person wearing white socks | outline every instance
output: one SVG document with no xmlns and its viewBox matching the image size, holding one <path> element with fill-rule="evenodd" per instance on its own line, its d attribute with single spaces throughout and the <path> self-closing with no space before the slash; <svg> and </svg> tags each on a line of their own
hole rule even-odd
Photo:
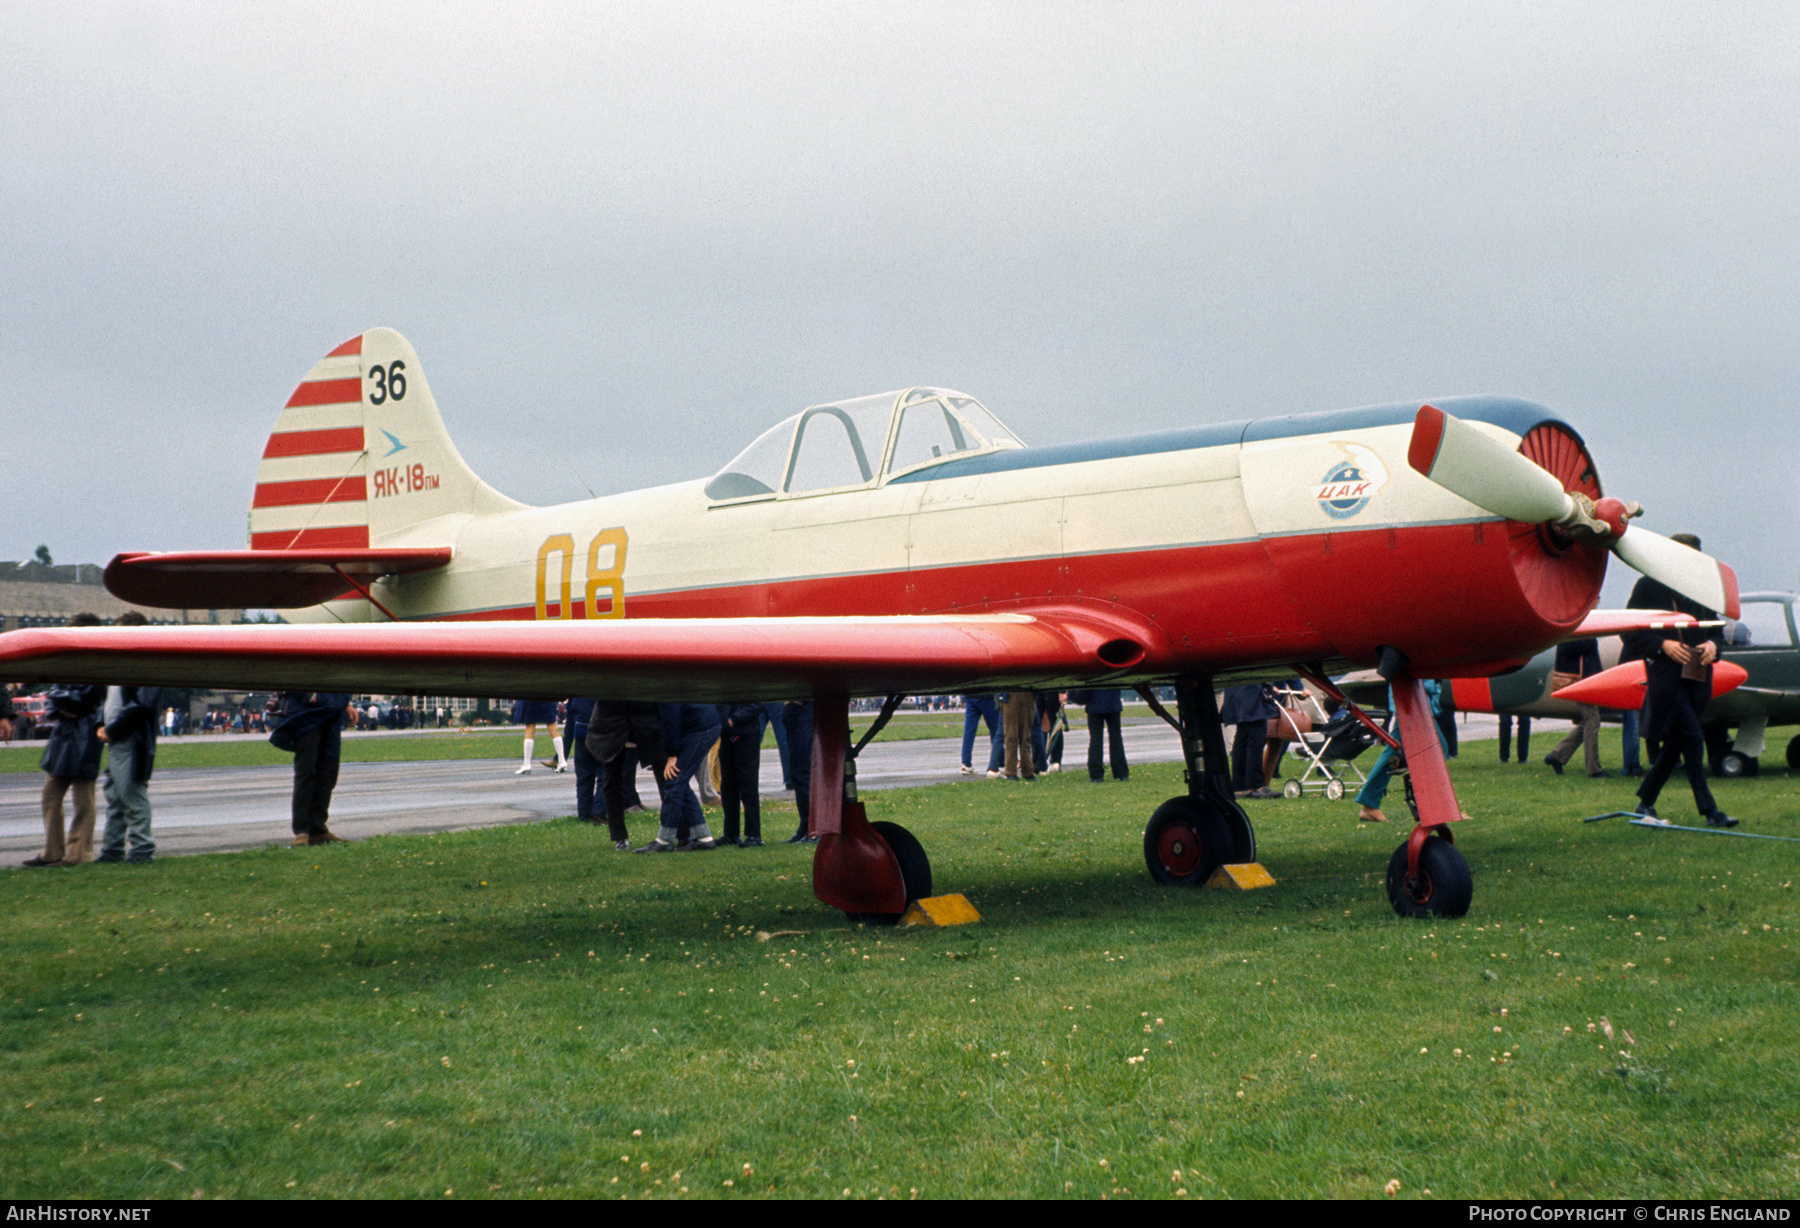
<svg viewBox="0 0 1800 1228">
<path fill-rule="evenodd" d="M 523 700 L 514 702 L 512 720 L 525 726 L 523 742 L 523 762 L 514 774 L 529 774 L 533 767 L 536 728 L 540 724 L 547 725 L 557 752 L 557 771 L 567 771 L 566 754 L 560 739 L 554 736 L 557 725 L 558 705 L 555 700 Z"/>
</svg>

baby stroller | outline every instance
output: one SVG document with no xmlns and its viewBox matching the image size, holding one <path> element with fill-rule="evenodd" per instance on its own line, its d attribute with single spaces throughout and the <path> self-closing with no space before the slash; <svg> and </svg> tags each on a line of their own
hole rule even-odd
<svg viewBox="0 0 1800 1228">
<path fill-rule="evenodd" d="M 1283 716 L 1294 732 L 1293 750 L 1309 761 L 1305 771 L 1299 778 L 1290 778 L 1283 787 L 1283 795 L 1291 800 L 1309 792 L 1323 794 L 1329 801 L 1341 800 L 1345 794 L 1345 778 L 1352 775 L 1359 786 L 1367 777 L 1353 761 L 1378 740 L 1347 706 L 1310 730 L 1301 730 L 1291 716 Z M 1377 720 L 1385 720 L 1387 714 L 1377 711 L 1368 713 Z M 1316 707 L 1318 702 L 1309 696 L 1309 701 Z M 1284 715 L 1291 711 L 1284 706 Z"/>
</svg>

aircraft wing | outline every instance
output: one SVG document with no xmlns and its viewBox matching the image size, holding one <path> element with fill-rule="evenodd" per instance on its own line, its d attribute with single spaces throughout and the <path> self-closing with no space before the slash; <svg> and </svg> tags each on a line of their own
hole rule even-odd
<svg viewBox="0 0 1800 1228">
<path fill-rule="evenodd" d="M 982 691 L 1069 680 L 1100 680 L 1142 662 L 1153 630 L 1088 609 L 988 615 L 710 619 L 124 627 L 29 629 L 0 635 L 0 679 L 19 682 L 132 683 L 253 690 L 315 690 L 522 698 L 591 695 L 627 699 L 733 702 L 806 698 L 818 693 L 878 694 Z"/>
<path fill-rule="evenodd" d="M 1665 629 L 1695 625 L 1697 621 L 1693 616 L 1680 612 L 1638 609 L 1596 610 L 1590 612 L 1579 625 L 1568 633 L 1564 640 L 1572 640 L 1622 634 L 1643 629 Z"/>
</svg>

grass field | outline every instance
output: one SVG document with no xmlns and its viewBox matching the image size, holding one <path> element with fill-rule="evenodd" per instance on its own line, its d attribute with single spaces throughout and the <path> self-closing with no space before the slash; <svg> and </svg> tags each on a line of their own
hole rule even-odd
<svg viewBox="0 0 1800 1228">
<path fill-rule="evenodd" d="M 393 762 L 430 760 L 509 759 L 519 756 L 523 730 L 516 728 L 502 732 L 488 731 L 434 730 L 402 735 L 370 736 L 347 735 L 342 756 L 345 762 Z M 203 734 L 159 740 L 157 769 L 253 766 L 291 763 L 292 755 L 275 749 L 263 739 L 235 741 Z M 960 736 L 963 716 L 959 713 L 898 713 L 876 738 L 881 741 L 914 740 Z M 0 747 L 0 773 L 38 772 L 44 741 Z M 872 718 L 867 714 L 854 714 L 850 722 L 853 739 L 869 726 Z M 540 758 L 553 754 L 547 735 L 538 735 Z M 765 732 L 765 747 L 776 746 L 773 731 Z"/>
<path fill-rule="evenodd" d="M 597 831 L 567 821 L 309 850 L 271 850 L 8 876 L 0 1044 L 0 1195 L 11 1197 L 553 1196 L 1074 1197 L 1376 1196 L 1397 1180 L 1399 1197 L 1789 1197 L 1800 1187 L 1800 1052 L 1794 1044 L 1798 845 L 1576 821 L 1623 800 L 1628 786 L 1494 763 L 1492 743 L 1467 744 L 1452 770 L 1472 821 L 1458 837 L 1476 872 L 1475 908 L 1461 921 L 1402 922 L 1387 909 L 1380 874 L 1404 827 L 1357 827 L 1350 803 L 1265 801 L 1253 812 L 1275 889 L 1247 894 L 1155 887 L 1139 855 L 1144 817 L 1178 785 L 1174 766 L 1097 787 L 1069 774 L 1032 785 L 972 783 L 875 795 L 870 812 L 911 826 L 932 853 L 938 890 L 965 892 L 986 916 L 979 926 L 932 932 L 853 929 L 809 895 L 809 851 L 790 846 L 661 857 L 615 856 Z M 1746 831 L 1800 837 L 1800 781 L 1780 773 L 1717 788 Z M 1688 802 L 1671 788 L 1664 814 L 1682 823 Z"/>
</svg>

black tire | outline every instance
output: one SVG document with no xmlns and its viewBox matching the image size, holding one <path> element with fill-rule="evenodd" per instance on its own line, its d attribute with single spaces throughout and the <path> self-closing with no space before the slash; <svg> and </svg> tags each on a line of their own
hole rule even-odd
<svg viewBox="0 0 1800 1228">
<path fill-rule="evenodd" d="M 1214 811 L 1190 796 L 1171 798 L 1158 808 L 1147 825 L 1144 838 L 1144 855 L 1150 874 L 1157 882 L 1168 885 L 1191 885 L 1202 882 L 1228 857 L 1232 844 L 1225 821 Z"/>
<path fill-rule="evenodd" d="M 1727 778 L 1735 778 L 1752 777 L 1758 774 L 1759 763 L 1757 759 L 1735 751 L 1728 751 L 1722 758 L 1720 764 L 1720 775 Z"/>
<path fill-rule="evenodd" d="M 1411 918 L 1460 917 L 1468 911 L 1472 897 L 1472 874 L 1465 860 L 1450 842 L 1437 836 L 1425 840 L 1419 856 L 1420 881 L 1416 889 L 1409 891 L 1406 886 L 1408 844 L 1404 842 L 1397 848 L 1389 864 L 1386 881 L 1390 902 L 1398 915 Z"/>
<path fill-rule="evenodd" d="M 929 861 L 919 841 L 904 826 L 888 821 L 877 821 L 870 824 L 893 852 L 900 868 L 907 904 L 932 895 L 932 881 Z M 848 914 L 852 921 L 879 926 L 894 926 L 902 913 Z"/>
<path fill-rule="evenodd" d="M 1795 736 L 1788 744 L 1786 750 L 1786 760 L 1789 770 L 1800 771 L 1800 736 Z"/>
</svg>

